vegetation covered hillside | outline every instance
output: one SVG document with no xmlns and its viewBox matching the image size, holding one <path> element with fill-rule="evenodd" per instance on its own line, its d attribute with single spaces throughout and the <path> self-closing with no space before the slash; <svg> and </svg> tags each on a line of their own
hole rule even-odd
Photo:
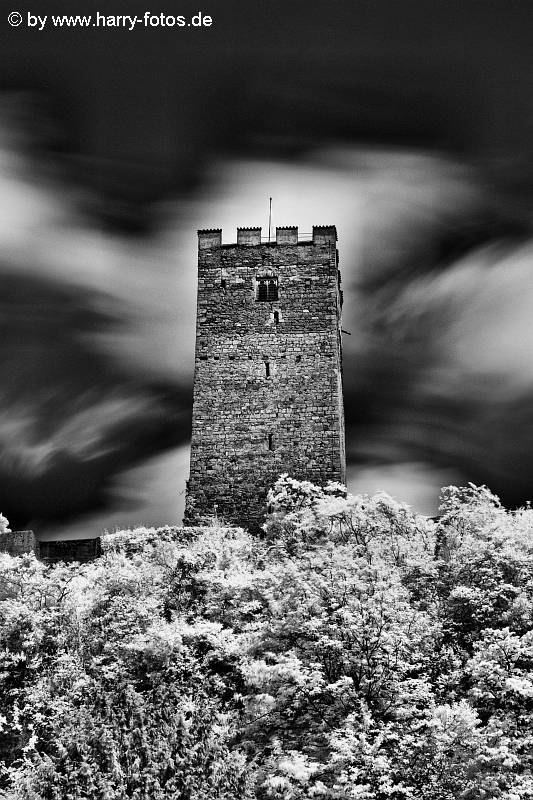
<svg viewBox="0 0 533 800">
<path fill-rule="evenodd" d="M 48 567 L 29 557 L 0 556 L 1 674 L 0 743 L 3 761 L 0 796 L 6 800 L 124 800 L 229 800 L 233 798 L 332 798 L 360 800 L 533 799 L 533 510 L 507 512 L 485 487 L 447 488 L 438 524 L 418 516 L 386 495 L 352 496 L 336 483 L 322 489 L 283 476 L 271 492 L 271 513 L 261 540 L 237 528 L 139 530 L 108 535 L 104 555 L 92 564 Z"/>
</svg>

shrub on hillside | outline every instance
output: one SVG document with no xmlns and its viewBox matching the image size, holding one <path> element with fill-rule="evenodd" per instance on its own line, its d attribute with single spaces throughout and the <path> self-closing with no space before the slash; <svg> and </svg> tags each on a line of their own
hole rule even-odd
<svg viewBox="0 0 533 800">
<path fill-rule="evenodd" d="M 533 798 L 533 546 L 531 509 L 508 513 L 485 487 L 447 487 L 438 523 L 421 517 L 383 493 L 370 497 L 353 496 L 337 483 L 323 488 L 282 476 L 269 494 L 270 510 L 261 539 L 237 528 L 207 527 L 187 530 L 142 531 L 115 535 L 99 561 L 83 566 L 44 567 L 31 556 L 0 561 L 0 580 L 10 588 L 0 605 L 4 681 L 1 713 L 5 798 L 121 798 L 210 800 L 216 798 L 306 798 L 454 800 Z"/>
</svg>

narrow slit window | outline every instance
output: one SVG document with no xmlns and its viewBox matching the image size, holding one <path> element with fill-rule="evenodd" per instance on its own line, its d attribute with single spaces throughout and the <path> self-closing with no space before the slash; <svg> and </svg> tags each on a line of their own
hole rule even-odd
<svg viewBox="0 0 533 800">
<path fill-rule="evenodd" d="M 221 287 L 222 289 L 226 289 L 226 279 L 221 279 Z"/>
<path fill-rule="evenodd" d="M 256 301 L 271 302 L 278 300 L 278 281 L 277 277 L 272 277 L 269 276 L 265 277 L 258 277 L 256 280 Z"/>
<path fill-rule="evenodd" d="M 265 371 L 267 379 L 269 376 L 270 378 L 270 364 L 267 360 L 267 362 L 265 362 Z"/>
<path fill-rule="evenodd" d="M 273 434 L 269 434 L 268 437 L 268 448 L 270 451 L 274 450 L 274 439 Z"/>
<path fill-rule="evenodd" d="M 276 325 L 279 324 L 279 311 L 274 311 L 274 322 Z"/>
</svg>

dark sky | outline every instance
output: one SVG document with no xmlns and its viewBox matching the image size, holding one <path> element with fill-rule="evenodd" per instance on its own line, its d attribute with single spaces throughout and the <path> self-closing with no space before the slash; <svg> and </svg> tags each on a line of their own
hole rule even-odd
<svg viewBox="0 0 533 800">
<path fill-rule="evenodd" d="M 40 131 L 68 156 L 72 178 L 95 188 L 108 199 L 109 223 L 141 224 L 131 205 L 189 189 L 213 153 L 246 150 L 293 154 L 318 142 L 339 139 L 438 148 L 482 163 L 496 182 L 527 193 L 531 175 L 532 140 L 530 103 L 532 72 L 530 37 L 533 12 L 529 3 L 453 2 L 297 2 L 211 3 L 212 24 L 209 28 L 146 27 L 140 21 L 131 32 L 125 28 L 77 28 L 53 27 L 51 14 L 97 14 L 99 3 L 51 1 L 39 11 L 48 18 L 43 30 L 26 26 L 27 11 L 38 12 L 31 2 L 17 4 L 24 21 L 15 29 L 2 20 L 2 86 L 41 91 L 62 125 L 58 142 L 51 131 Z M 145 14 L 144 6 L 124 2 L 106 4 L 106 14 Z M 178 6 L 163 1 L 154 11 L 177 15 Z M 188 18 L 197 11 L 197 4 L 181 3 L 178 10 Z"/>
<path fill-rule="evenodd" d="M 372 469 L 424 478 L 425 471 L 490 485 L 511 506 L 532 498 L 533 433 L 531 360 L 523 330 L 530 306 L 513 313 L 523 285 L 532 285 L 530 250 L 533 174 L 532 96 L 533 88 L 533 8 L 530 2 L 293 2 L 161 2 L 153 8 L 123 1 L 106 4 L 105 13 L 97 2 L 0 2 L 1 125 L 3 138 L 5 202 L 1 253 L 3 394 L 0 400 L 0 475 L 4 489 L 0 508 L 17 528 L 31 524 L 38 530 L 98 509 L 117 522 L 116 484 L 129 469 L 141 470 L 125 494 L 152 521 L 136 494 L 135 482 L 147 479 L 141 466 L 187 443 L 190 421 L 190 364 L 167 372 L 149 367 L 158 340 L 166 353 L 173 343 L 160 340 L 155 315 L 140 321 L 147 284 L 139 262 L 153 263 L 153 282 L 168 288 L 172 270 L 191 276 L 191 265 L 176 257 L 186 231 L 197 228 L 221 181 L 223 164 L 256 163 L 325 169 L 323 151 L 334 174 L 353 174 L 341 165 L 331 166 L 331 153 L 355 153 L 354 181 L 367 219 L 357 263 L 341 263 L 347 296 L 346 319 L 357 335 L 346 346 L 346 403 L 349 454 L 354 484 Z M 139 15 L 135 27 L 54 27 L 51 15 Z M 144 12 L 212 16 L 210 27 L 144 26 Z M 43 243 L 25 247 L 17 237 L 16 197 L 30 220 L 34 203 Z M 149 479 L 173 487 L 172 459 Z M 115 269 L 98 272 L 98 240 L 106 254 L 113 253 Z M 43 28 L 27 25 L 28 13 L 48 16 Z M 14 9 L 22 14 L 22 25 L 11 28 L 6 18 Z M 155 299 L 159 315 L 171 313 L 162 298 Z M 61 225 L 69 232 L 68 247 L 56 234 Z M 316 224 L 332 222 L 326 209 Z M 489 339 L 494 354 L 479 353 Z"/>
</svg>

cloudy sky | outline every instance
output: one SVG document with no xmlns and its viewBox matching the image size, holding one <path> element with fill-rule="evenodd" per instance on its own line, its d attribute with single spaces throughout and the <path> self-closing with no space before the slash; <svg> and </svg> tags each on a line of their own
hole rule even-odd
<svg viewBox="0 0 533 800">
<path fill-rule="evenodd" d="M 222 227 L 224 241 L 234 241 L 237 226 L 268 226 L 268 198 L 273 197 L 274 223 L 310 231 L 315 224 L 337 224 L 344 293 L 344 346 L 349 488 L 358 493 L 383 488 L 426 514 L 437 512 L 439 487 L 452 483 L 486 483 L 512 507 L 533 497 L 533 361 L 532 127 L 533 56 L 529 42 L 533 13 L 529 3 L 451 2 L 446 4 L 370 2 L 216 2 L 210 28 L 69 29 L 52 26 L 51 14 L 96 14 L 99 4 L 50 2 L 43 31 L 27 26 L 27 0 L 17 6 L 24 22 L 16 28 L 1 18 L 0 171 L 0 275 L 2 392 L 0 396 L 0 510 L 18 527 L 32 526 L 41 536 L 92 535 L 116 525 L 179 523 L 188 461 L 193 370 L 197 228 Z M 193 16 L 200 8 L 163 2 L 153 11 Z M 145 14 L 145 7 L 106 3 L 106 14 Z"/>
</svg>

